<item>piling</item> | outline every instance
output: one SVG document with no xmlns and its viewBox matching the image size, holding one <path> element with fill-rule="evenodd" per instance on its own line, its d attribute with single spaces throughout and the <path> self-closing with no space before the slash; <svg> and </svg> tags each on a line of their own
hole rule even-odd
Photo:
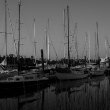
<svg viewBox="0 0 110 110">
<path fill-rule="evenodd" d="M 43 53 L 43 49 L 41 49 L 41 54 L 42 66 L 42 70 L 44 73 L 44 60 Z"/>
</svg>

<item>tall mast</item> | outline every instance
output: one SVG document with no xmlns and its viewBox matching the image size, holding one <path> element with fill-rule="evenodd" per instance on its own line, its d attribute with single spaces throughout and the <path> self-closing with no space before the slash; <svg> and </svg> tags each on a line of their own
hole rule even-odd
<svg viewBox="0 0 110 110">
<path fill-rule="evenodd" d="M 6 57 L 5 60 L 6 60 L 6 63 L 7 63 L 7 0 L 5 0 L 5 43 L 6 43 L 6 53 L 5 53 L 6 54 Z M 7 65 L 7 64 L 6 65 Z"/>
<path fill-rule="evenodd" d="M 86 58 L 87 57 L 89 52 L 89 49 L 87 48 L 89 44 L 88 41 L 88 35 L 86 31 L 85 36 L 86 34 L 85 38 L 85 42 L 84 49 Z M 87 51 L 87 49 L 88 49 L 88 50 Z"/>
<path fill-rule="evenodd" d="M 21 0 L 19 0 L 18 6 L 19 10 L 19 14 L 18 25 L 18 31 L 19 35 L 18 40 L 18 60 L 20 56 L 20 33 L 21 35 L 20 28 L 21 28 L 20 24 L 21 24 L 20 18 L 21 8 L 20 10 L 21 6 Z"/>
<path fill-rule="evenodd" d="M 96 34 L 97 38 L 97 56 L 99 59 L 99 44 L 98 31 L 98 22 L 96 22 L 96 26 L 97 32 Z"/>
<path fill-rule="evenodd" d="M 66 54 L 65 49 L 65 39 L 66 35 L 65 28 L 65 8 L 64 11 L 64 17 L 63 15 L 64 19 L 63 17 L 64 27 L 64 59 L 66 57 L 65 52 Z"/>
<path fill-rule="evenodd" d="M 86 31 L 86 38 L 85 38 L 85 43 L 86 43 L 86 57 L 87 57 L 87 44 L 89 44 L 89 42 L 88 42 L 88 35 Z M 88 42 L 88 43 L 87 42 Z"/>
<path fill-rule="evenodd" d="M 75 46 L 77 57 L 77 61 L 79 57 L 78 56 L 78 48 L 77 35 L 78 32 L 77 27 L 77 23 L 75 23 Z"/>
<path fill-rule="evenodd" d="M 48 51 L 47 47 L 47 43 L 48 45 L 47 41 L 48 43 L 47 38 L 47 33 L 48 35 L 47 30 L 47 23 L 46 26 L 46 33 L 45 40 L 45 44 L 46 48 L 45 46 L 46 52 L 46 59 L 47 57 L 47 49 Z"/>
<path fill-rule="evenodd" d="M 87 33 L 86 31 L 86 37 L 85 41 L 88 45 L 88 60 L 90 64 L 90 62 L 91 57 L 90 54 L 91 54 L 90 51 L 90 33 Z M 86 51 L 86 57 L 87 55 L 87 49 Z"/>
<path fill-rule="evenodd" d="M 105 45 L 106 55 L 106 59 L 108 57 L 107 52 L 107 42 L 105 38 Z"/>
<path fill-rule="evenodd" d="M 97 59 L 97 36 L 95 31 L 95 49 L 94 47 L 95 53 L 95 59 Z"/>
<path fill-rule="evenodd" d="M 34 43 L 35 55 L 35 65 L 36 63 L 36 44 L 37 42 L 35 40 L 35 35 L 36 37 L 35 33 L 36 35 L 35 30 L 35 17 L 34 19 Z"/>
<path fill-rule="evenodd" d="M 48 60 L 50 60 L 50 40 L 48 35 Z"/>
<path fill-rule="evenodd" d="M 47 36 L 48 44 L 48 48 L 47 46 L 48 50 L 47 52 L 48 58 L 49 61 L 50 59 L 50 41 L 49 36 L 50 38 L 49 33 L 49 18 L 48 21 L 48 28 L 47 26 L 48 30 L 48 38 Z"/>
<path fill-rule="evenodd" d="M 68 23 L 67 26 L 68 24 L 68 28 L 67 31 L 68 29 L 67 35 L 68 33 L 68 68 L 70 68 L 70 57 L 69 44 L 69 6 L 67 4 L 67 19 Z"/>
<path fill-rule="evenodd" d="M 20 34 L 21 34 L 20 30 L 21 26 L 20 25 L 21 23 L 20 18 L 21 6 L 21 0 L 19 0 L 18 5 L 19 16 L 18 19 L 19 17 L 18 22 L 18 35 L 19 33 L 18 42 L 18 57 L 17 55 L 18 61 L 18 73 L 19 75 L 19 71 L 20 67 L 19 69 L 20 63 L 19 65 L 20 61 L 19 63 L 20 55 Z"/>
<path fill-rule="evenodd" d="M 90 53 L 91 55 L 90 50 L 90 34 L 87 36 L 89 36 L 88 40 L 89 46 L 89 64 L 91 59 Z"/>
<path fill-rule="evenodd" d="M 105 39 L 105 48 L 106 54 L 106 58 L 108 58 L 108 50 L 107 39 Z"/>
</svg>

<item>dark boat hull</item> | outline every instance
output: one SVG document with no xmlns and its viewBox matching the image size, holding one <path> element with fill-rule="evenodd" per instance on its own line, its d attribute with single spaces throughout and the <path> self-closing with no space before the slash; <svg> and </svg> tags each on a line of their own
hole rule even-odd
<svg viewBox="0 0 110 110">
<path fill-rule="evenodd" d="M 13 92 L 11 93 L 20 92 L 31 91 L 32 89 L 45 87 L 46 86 L 49 84 L 49 80 L 39 80 L 37 81 L 26 81 L 22 82 L 24 81 L 14 82 L 0 82 L 0 93 L 1 93 L 8 92 L 6 93 Z"/>
<path fill-rule="evenodd" d="M 40 85 L 36 84 L 28 86 L 22 86 L 22 85 L 19 87 L 12 87 L 12 85 L 8 85 L 10 86 L 7 88 L 3 87 L 5 88 L 0 88 L 0 98 L 4 98 L 7 97 L 5 98 L 9 97 L 7 98 L 12 97 L 16 97 L 24 94 L 36 92 L 40 91 L 50 86 L 49 85 L 48 83 L 43 83 L 45 84 L 38 84 Z"/>
</svg>

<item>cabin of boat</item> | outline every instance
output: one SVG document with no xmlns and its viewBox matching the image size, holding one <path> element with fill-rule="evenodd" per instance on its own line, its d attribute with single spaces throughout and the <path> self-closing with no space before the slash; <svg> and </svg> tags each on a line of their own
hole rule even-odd
<svg viewBox="0 0 110 110">
<path fill-rule="evenodd" d="M 22 82 L 33 81 L 46 80 L 48 79 L 46 77 L 42 77 L 37 74 L 24 74 L 22 75 L 17 75 L 12 77 L 8 77 L 7 80 L 3 80 L 0 82 Z"/>
<path fill-rule="evenodd" d="M 15 77 L 11 77 L 7 78 L 7 81 L 13 82 L 18 81 L 24 81 L 24 80 L 23 76 L 13 76 Z"/>
</svg>

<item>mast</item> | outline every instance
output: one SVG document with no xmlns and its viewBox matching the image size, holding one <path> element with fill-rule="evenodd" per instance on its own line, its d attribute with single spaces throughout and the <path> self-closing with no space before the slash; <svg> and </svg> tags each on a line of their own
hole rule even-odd
<svg viewBox="0 0 110 110">
<path fill-rule="evenodd" d="M 6 54 L 5 58 L 6 64 L 7 66 L 7 0 L 5 0 L 5 37 L 6 49 L 6 53 L 4 54 Z"/>
<path fill-rule="evenodd" d="M 98 31 L 98 22 L 96 22 L 96 27 L 97 31 L 96 35 L 97 39 L 97 56 L 99 59 L 99 44 Z"/>
<path fill-rule="evenodd" d="M 47 38 L 47 23 L 46 25 L 46 30 L 45 33 L 46 31 L 44 42 L 45 42 L 45 46 L 46 52 L 45 50 L 46 58 L 47 60 L 47 41 L 48 43 Z"/>
<path fill-rule="evenodd" d="M 107 43 L 107 39 L 105 39 L 105 46 L 106 54 L 106 58 L 108 58 L 108 48 Z"/>
<path fill-rule="evenodd" d="M 90 50 L 90 33 L 89 36 L 89 40 L 88 38 L 89 48 L 89 64 L 91 59 L 90 53 L 91 55 Z"/>
<path fill-rule="evenodd" d="M 64 24 L 64 60 L 66 56 L 65 53 L 66 53 L 65 50 L 65 39 L 66 35 L 65 30 L 65 8 L 64 11 L 64 16 L 63 20 Z"/>
<path fill-rule="evenodd" d="M 48 45 L 47 48 L 48 48 L 47 52 L 48 58 L 48 62 L 50 59 L 50 45 L 49 32 L 49 18 L 48 20 L 48 28 L 47 26 L 48 30 L 48 34 L 47 38 L 48 42 L 47 40 Z"/>
<path fill-rule="evenodd" d="M 21 22 L 20 19 L 21 7 L 21 0 L 19 0 L 18 5 L 19 16 L 18 19 L 19 17 L 18 22 L 18 35 L 19 33 L 18 38 L 18 56 L 17 54 L 18 62 L 18 73 L 19 75 L 20 67 L 19 69 L 20 65 L 20 60 L 19 62 L 20 56 L 20 38 L 21 30 L 20 32 L 21 26 L 20 27 Z"/>
<path fill-rule="evenodd" d="M 35 17 L 34 19 L 34 43 L 35 55 L 35 65 L 36 63 L 36 44 L 37 42 L 35 40 L 35 35 L 36 37 L 35 33 L 36 35 L 35 30 Z"/>
<path fill-rule="evenodd" d="M 86 58 L 87 56 L 87 46 L 88 42 L 87 44 L 88 41 L 88 35 L 86 31 L 85 43 L 87 43 L 85 44 L 86 48 Z"/>
<path fill-rule="evenodd" d="M 94 47 L 95 53 L 95 59 L 97 59 L 97 36 L 95 31 L 95 49 Z"/>
<path fill-rule="evenodd" d="M 78 56 L 78 47 L 77 36 L 78 32 L 77 27 L 77 23 L 75 23 L 75 46 L 77 57 L 77 61 L 79 57 Z"/>
<path fill-rule="evenodd" d="M 68 68 L 70 68 L 70 54 L 69 45 L 69 6 L 67 4 L 67 17 L 68 25 L 67 23 L 68 27 L 67 31 L 68 31 L 67 33 L 68 35 Z"/>
<path fill-rule="evenodd" d="M 50 60 L 50 40 L 48 35 L 48 60 Z"/>
<path fill-rule="evenodd" d="M 91 58 L 90 53 L 91 55 L 90 51 L 90 34 L 86 32 L 86 36 L 85 41 L 88 45 L 88 48 L 87 47 L 86 50 L 86 57 L 87 55 L 87 49 L 88 49 L 88 60 L 90 64 L 90 61 Z M 86 47 L 86 44 L 85 45 Z"/>
</svg>

